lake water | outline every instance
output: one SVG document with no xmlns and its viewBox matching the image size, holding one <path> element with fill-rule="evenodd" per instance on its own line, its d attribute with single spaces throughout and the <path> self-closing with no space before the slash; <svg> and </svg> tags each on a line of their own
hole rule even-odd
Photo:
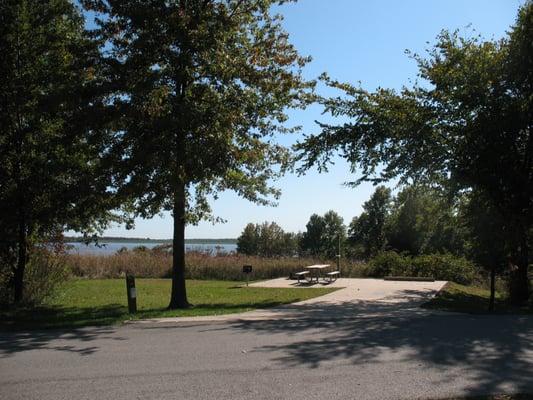
<svg viewBox="0 0 533 400">
<path fill-rule="evenodd" d="M 162 243 L 146 242 L 136 242 L 138 243 L 124 242 L 100 243 L 98 247 L 93 244 L 86 245 L 86 244 L 78 242 L 69 242 L 71 243 L 66 243 L 69 247 L 68 253 L 88 254 L 109 255 L 115 254 L 120 249 L 124 247 L 130 250 L 136 247 L 143 246 L 150 248 L 160 245 Z M 195 251 L 208 252 L 213 254 L 220 253 L 226 253 L 235 252 L 237 247 L 236 244 L 220 244 L 214 243 L 212 244 L 186 244 L 185 247 L 186 251 Z"/>
</svg>

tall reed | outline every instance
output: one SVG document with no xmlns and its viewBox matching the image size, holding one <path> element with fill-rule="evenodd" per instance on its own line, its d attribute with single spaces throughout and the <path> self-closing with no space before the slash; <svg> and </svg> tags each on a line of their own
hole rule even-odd
<svg viewBox="0 0 533 400">
<path fill-rule="evenodd" d="M 327 261 L 310 258 L 290 257 L 267 258 L 247 256 L 231 253 L 214 255 L 202 252 L 187 252 L 186 257 L 186 278 L 192 279 L 243 280 L 242 265 L 253 265 L 253 272 L 250 279 L 268 279 L 288 276 L 292 273 L 302 270 L 305 266 L 320 263 L 328 263 L 334 265 L 335 261 Z M 73 275 L 77 277 L 96 278 L 115 278 L 122 277 L 127 273 L 131 273 L 138 277 L 149 278 L 166 278 L 170 276 L 172 257 L 168 252 L 145 250 L 143 251 L 124 251 L 110 255 L 74 254 L 68 255 L 67 260 Z M 352 262 L 348 265 L 342 265 L 342 276 L 360 277 L 365 275 L 365 264 Z"/>
</svg>

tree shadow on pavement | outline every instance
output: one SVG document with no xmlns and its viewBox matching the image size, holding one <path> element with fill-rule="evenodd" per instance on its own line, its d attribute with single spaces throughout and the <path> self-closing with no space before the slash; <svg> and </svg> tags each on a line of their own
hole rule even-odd
<svg viewBox="0 0 533 400">
<path fill-rule="evenodd" d="M 39 349 L 47 349 L 77 353 L 81 355 L 90 355 L 99 349 L 94 346 L 79 346 L 80 341 L 88 343 L 96 339 L 111 338 L 115 340 L 124 340 L 119 337 L 110 335 L 116 331 L 109 325 L 125 314 L 125 307 L 121 305 L 110 305 L 101 307 L 74 308 L 66 307 L 53 307 L 17 310 L 13 315 L 4 315 L 0 325 L 0 358 L 5 358 L 20 352 Z M 76 346 L 69 344 L 69 339 L 77 342 Z M 91 327 L 82 327 L 86 325 L 91 325 Z"/>
<path fill-rule="evenodd" d="M 475 315 L 452 313 L 432 312 L 420 308 L 420 299 L 425 293 L 413 291 L 406 291 L 399 296 L 400 302 L 367 301 L 347 302 L 340 304 L 322 303 L 294 305 L 283 307 L 299 317 L 254 321 L 241 320 L 227 328 L 235 331 L 269 335 L 282 334 L 293 336 L 296 340 L 289 343 L 273 344 L 257 347 L 254 351 L 274 353 L 277 362 L 284 366 L 294 367 L 303 366 L 315 368 L 328 361 L 341 359 L 356 364 L 385 362 L 379 357 L 392 352 L 399 361 L 418 360 L 424 367 L 441 369 L 445 372 L 452 367 L 459 366 L 466 374 L 473 374 L 477 383 L 468 393 L 473 394 L 498 393 L 501 389 L 510 385 L 518 392 L 528 393 L 533 392 L 533 317 L 525 315 Z"/>
<path fill-rule="evenodd" d="M 128 314 L 126 306 L 119 304 L 111 304 L 107 305 L 90 307 L 75 307 L 55 306 L 20 308 L 12 310 L 1 312 L 0 329 L 3 330 L 53 329 L 64 328 L 78 328 L 84 326 L 96 326 L 109 325 L 125 318 Z"/>
<path fill-rule="evenodd" d="M 97 339 L 122 340 L 126 340 L 121 337 L 113 336 L 115 330 L 110 327 L 92 327 L 67 330 L 63 329 L 59 330 L 24 331 L 8 331 L 0 332 L 0 359 L 10 357 L 21 352 L 33 350 L 40 350 L 44 349 L 76 353 L 82 356 L 90 355 L 98 351 L 99 347 L 90 345 L 90 342 Z M 75 346 L 70 343 L 75 341 Z"/>
</svg>

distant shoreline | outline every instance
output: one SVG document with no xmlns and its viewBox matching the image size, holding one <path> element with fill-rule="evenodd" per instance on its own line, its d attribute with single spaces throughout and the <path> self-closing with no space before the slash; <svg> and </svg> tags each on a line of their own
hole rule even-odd
<svg viewBox="0 0 533 400">
<path fill-rule="evenodd" d="M 117 237 L 99 237 L 98 241 L 102 243 L 153 243 L 168 244 L 172 243 L 172 239 L 161 239 L 139 238 Z M 185 244 L 236 244 L 238 239 L 225 238 L 219 239 L 211 238 L 206 239 L 185 239 Z M 84 242 L 84 237 L 79 237 L 65 236 L 64 239 L 65 242 Z"/>
</svg>

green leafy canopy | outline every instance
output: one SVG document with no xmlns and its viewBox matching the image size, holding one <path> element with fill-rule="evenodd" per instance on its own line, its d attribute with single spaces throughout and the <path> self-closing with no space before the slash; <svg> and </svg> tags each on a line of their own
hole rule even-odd
<svg viewBox="0 0 533 400">
<path fill-rule="evenodd" d="M 0 207 L 2 211 L 1 225 L 3 240 L 14 239 L 13 231 L 23 230 L 27 234 L 61 233 L 63 229 L 74 229 L 90 232 L 98 231 L 115 217 L 108 211 L 114 207 L 109 177 L 101 167 L 100 157 L 105 151 L 105 136 L 91 116 L 101 106 L 103 99 L 97 74 L 98 66 L 98 47 L 85 33 L 83 17 L 70 1 L 63 0 L 44 1 L 5 1 L 0 4 L 0 74 L 2 81 L 0 88 Z"/>
<path fill-rule="evenodd" d="M 172 210 L 177 184 L 186 185 L 187 222 L 194 223 L 203 218 L 212 219 L 208 199 L 225 190 L 232 190 L 248 200 L 262 204 L 271 204 L 271 197 L 277 198 L 280 192 L 269 184 L 290 166 L 289 150 L 276 143 L 276 135 L 296 131 L 285 126 L 288 108 L 303 107 L 310 101 L 314 82 L 305 81 L 301 74 L 302 67 L 309 61 L 309 57 L 301 57 L 290 43 L 280 24 L 281 17 L 269 15 L 273 1 L 221 1 L 207 0 L 203 1 L 83 1 L 86 8 L 100 13 L 99 28 L 95 33 L 107 42 L 108 79 L 116 85 L 109 98 L 120 117 L 115 125 L 116 139 L 109 155 L 115 159 L 109 164 L 121 166 L 115 170 L 116 183 L 122 193 L 133 200 L 133 209 L 143 217 L 149 217 L 162 210 Z"/>
</svg>

